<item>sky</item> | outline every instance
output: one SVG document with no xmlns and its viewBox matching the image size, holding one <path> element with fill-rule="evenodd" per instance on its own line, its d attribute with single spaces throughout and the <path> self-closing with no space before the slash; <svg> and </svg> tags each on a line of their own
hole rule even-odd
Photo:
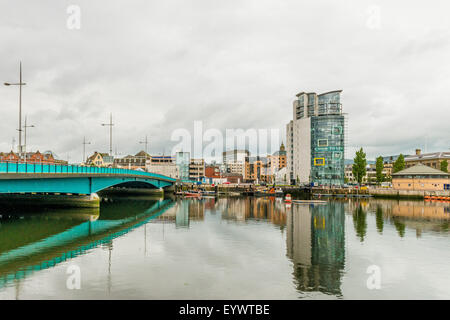
<svg viewBox="0 0 450 320">
<path fill-rule="evenodd" d="M 355 150 L 362 146 L 370 160 L 379 155 L 414 154 L 416 147 L 429 152 L 450 150 L 450 106 L 448 90 L 450 86 L 450 2 L 443 0 L 434 0 L 432 5 L 421 1 L 364 1 L 235 0 L 95 1 L 48 1 L 0 0 L 0 82 L 18 82 L 19 60 L 23 66 L 23 114 L 34 127 L 27 130 L 27 150 L 51 150 L 61 157 L 75 163 L 82 160 L 84 135 L 91 144 L 86 147 L 87 153 L 109 151 L 109 129 L 100 125 L 109 121 L 109 114 L 114 113 L 113 150 L 119 156 L 136 153 L 146 147 L 140 143 L 148 136 L 150 154 L 170 153 L 177 141 L 171 141 L 176 130 L 194 131 L 194 121 L 201 121 L 203 130 L 214 129 L 224 133 L 228 129 L 279 130 L 279 143 L 285 140 L 285 126 L 292 118 L 292 104 L 296 94 L 303 91 L 321 93 L 342 88 L 341 102 L 348 119 L 346 158 L 353 158 Z M 0 90 L 0 151 L 11 151 L 13 136 L 18 142 L 18 87 L 1 85 Z"/>
</svg>

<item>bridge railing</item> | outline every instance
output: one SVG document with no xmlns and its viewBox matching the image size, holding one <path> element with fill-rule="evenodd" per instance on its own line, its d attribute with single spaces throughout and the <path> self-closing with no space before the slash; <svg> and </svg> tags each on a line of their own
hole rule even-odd
<svg viewBox="0 0 450 320">
<path fill-rule="evenodd" d="M 0 162 L 0 173 L 29 174 L 102 174 L 125 175 L 135 175 L 150 178 L 162 179 L 164 180 L 175 181 L 175 179 L 159 174 L 127 169 L 117 168 L 97 167 L 85 166 L 69 165 L 47 164 L 33 164 L 10 162 Z"/>
</svg>

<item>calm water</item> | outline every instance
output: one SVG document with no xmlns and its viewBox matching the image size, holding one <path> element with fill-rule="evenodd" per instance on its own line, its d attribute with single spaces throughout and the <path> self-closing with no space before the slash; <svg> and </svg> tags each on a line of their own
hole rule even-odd
<svg viewBox="0 0 450 320">
<path fill-rule="evenodd" d="M 325 205 L 286 205 L 279 199 L 243 198 L 184 200 L 128 198 L 102 202 L 100 210 L 66 210 L 29 213 L 2 213 L 0 220 L 0 299 L 296 299 L 414 299 L 423 298 L 450 299 L 450 204 L 407 201 L 367 200 L 357 201 L 333 201 Z M 78 266 L 80 271 L 81 289 L 68 290 L 66 283 L 72 266 Z M 367 284 L 370 268 L 379 269 L 381 289 L 369 289 Z"/>
</svg>

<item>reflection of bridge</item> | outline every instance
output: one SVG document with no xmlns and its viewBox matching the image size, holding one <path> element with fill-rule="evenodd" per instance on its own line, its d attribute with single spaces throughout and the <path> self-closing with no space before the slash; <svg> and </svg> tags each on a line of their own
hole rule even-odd
<svg viewBox="0 0 450 320">
<path fill-rule="evenodd" d="M 57 234 L 52 235 L 45 238 L 2 253 L 0 253 L 0 287 L 11 280 L 24 278 L 35 271 L 47 269 L 67 260 L 85 253 L 89 250 L 106 243 L 110 243 L 114 239 L 123 235 L 143 225 L 161 215 L 167 210 L 172 207 L 174 203 L 170 200 L 157 201 L 153 206 L 141 213 L 120 219 L 108 220 L 90 220 L 77 225 Z"/>
<path fill-rule="evenodd" d="M 133 184 L 135 186 L 142 186 L 154 188 L 164 188 L 172 185 L 176 180 L 162 175 L 140 171 L 115 168 L 85 167 L 81 166 L 61 165 L 28 164 L 24 163 L 0 163 L 0 193 L 55 193 L 78 194 L 92 194 L 112 186 L 125 185 Z"/>
</svg>

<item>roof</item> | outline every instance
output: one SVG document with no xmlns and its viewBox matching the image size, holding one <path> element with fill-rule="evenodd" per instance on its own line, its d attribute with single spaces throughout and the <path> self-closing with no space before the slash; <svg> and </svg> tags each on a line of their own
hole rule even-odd
<svg viewBox="0 0 450 320">
<path fill-rule="evenodd" d="M 392 174 L 392 176 L 396 176 L 415 175 L 445 175 L 450 176 L 450 174 L 437 169 L 432 168 L 423 164 L 419 163 L 419 164 L 413 166 L 406 169 L 400 171 L 396 173 Z"/>
<path fill-rule="evenodd" d="M 334 91 L 330 91 L 323 93 L 322 93 L 317 96 L 320 96 L 332 93 L 339 92 L 339 93 L 343 91 L 344 90 L 332 90 Z"/>
<path fill-rule="evenodd" d="M 136 157 L 145 157 L 149 158 L 150 156 L 149 154 L 142 150 L 143 151 L 138 152 L 135 156 Z"/>
<path fill-rule="evenodd" d="M 412 155 L 405 157 L 405 161 L 413 161 L 422 160 L 441 159 L 449 159 L 450 161 L 450 152 L 435 152 L 431 153 L 427 153 L 416 155 Z"/>
<path fill-rule="evenodd" d="M 287 153 L 287 152 L 283 150 L 280 150 L 273 153 L 274 156 L 286 155 Z"/>
</svg>

